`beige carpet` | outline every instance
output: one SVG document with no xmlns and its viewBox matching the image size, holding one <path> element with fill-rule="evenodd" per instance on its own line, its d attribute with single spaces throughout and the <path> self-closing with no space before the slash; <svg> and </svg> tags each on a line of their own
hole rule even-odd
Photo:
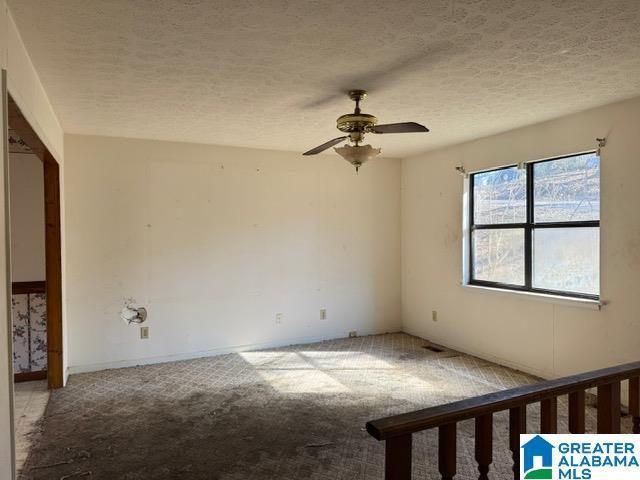
<svg viewBox="0 0 640 480">
<path fill-rule="evenodd" d="M 383 479 L 384 445 L 365 433 L 365 421 L 538 381 L 532 376 L 452 351 L 437 353 L 424 349 L 425 340 L 405 334 L 389 334 L 331 341 L 185 361 L 75 375 L 70 378 L 68 388 L 53 393 L 41 428 L 42 432 L 19 478 L 45 479 L 78 478 L 105 479 L 277 479 L 288 480 Z M 435 431 L 414 435 L 414 478 L 439 479 Z M 495 418 L 494 462 L 491 479 L 512 479 L 506 415 L 500 414 Z M 473 422 L 463 422 L 458 429 L 458 479 L 477 479 L 476 467 L 473 457 Z M 536 431 L 538 420 L 537 407 L 529 407 L 529 430 Z M 561 398 L 559 413 L 561 430 L 566 431 L 566 402 Z M 587 410 L 588 423 L 593 427 L 594 409 Z"/>
</svg>

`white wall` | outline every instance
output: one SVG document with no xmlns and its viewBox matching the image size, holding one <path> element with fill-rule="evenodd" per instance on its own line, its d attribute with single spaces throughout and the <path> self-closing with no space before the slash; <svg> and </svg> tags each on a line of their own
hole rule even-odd
<svg viewBox="0 0 640 480">
<path fill-rule="evenodd" d="M 36 155 L 22 154 L 9 154 L 10 172 L 9 178 L 10 184 L 11 250 L 12 282 L 33 281 L 45 281 L 45 235 L 43 163 Z"/>
<path fill-rule="evenodd" d="M 640 189 L 637 182 L 640 177 L 640 98 L 638 98 L 402 160 L 402 310 L 404 330 L 464 351 L 546 377 L 555 377 L 620 363 L 640 360 L 640 214 Z M 602 151 L 601 172 L 601 297 L 607 304 L 601 311 L 579 307 L 572 303 L 535 300 L 511 293 L 496 294 L 461 286 L 462 264 L 462 206 L 463 180 L 453 169 L 461 163 L 470 171 L 594 149 L 596 137 L 608 136 L 608 144 Z M 438 322 L 432 322 L 432 310 L 438 310 Z"/>
<path fill-rule="evenodd" d="M 7 71 L 7 82 L 9 91 L 29 122 L 61 164 L 63 161 L 63 136 L 61 128 L 22 41 L 4 0 L 0 0 L 0 66 Z M 9 301 L 8 275 L 0 274 L 0 290 L 6 293 L 0 296 L 0 479 L 13 478 L 14 463 L 13 458 L 12 395 L 12 370 L 9 334 L 10 320 L 7 314 Z M 9 263 L 9 251 L 6 244 L 7 225 L 8 219 L 5 210 L 7 206 L 8 194 L 3 173 L 0 182 L 1 219 L 0 246 L 0 272 L 5 272 Z M 6 126 L 4 117 L 0 122 L 0 137 L 6 146 Z M 2 164 L 7 165 L 8 159 L 4 150 Z M 62 198 L 65 193 L 61 190 Z"/>
<path fill-rule="evenodd" d="M 8 205 L 9 195 L 6 174 L 8 168 L 7 141 L 7 128 L 5 115 L 1 115 L 0 120 L 0 140 L 2 144 L 1 154 L 2 166 L 0 170 L 0 235 L 0 293 L 0 326 L 0 479 L 14 479 L 15 464 L 14 459 L 13 384 L 12 340 L 10 334 L 11 330 L 9 310 L 10 303 L 10 263 L 8 234 L 9 230 Z M 7 20 L 7 12 L 4 0 L 0 0 L 0 65 L 3 71 L 6 69 L 6 56 L 7 44 L 6 40 Z M 0 83 L 0 106 L 4 113 L 5 107 L 5 100 L 6 84 L 3 79 Z"/>
<path fill-rule="evenodd" d="M 20 109 L 23 115 L 57 161 L 60 167 L 60 178 L 61 226 L 65 223 L 64 212 L 64 134 L 50 102 L 21 37 L 20 33 L 4 0 L 1 0 L 0 7 L 3 13 L 3 37 L 0 42 L 3 46 L 3 59 L 7 72 L 7 85 L 8 91 Z M 64 226 L 61 235 L 63 318 L 63 367 L 67 366 L 66 282 Z M 65 373 L 64 382 L 66 383 L 66 368 L 62 368 Z"/>
<path fill-rule="evenodd" d="M 303 157 L 294 153 L 152 141 L 68 135 L 65 142 L 66 213 L 69 361 L 71 372 L 209 354 L 252 346 L 284 344 L 345 336 L 353 329 L 362 334 L 400 330 L 400 238 L 399 207 L 400 161 L 381 158 L 366 165 L 358 175 L 345 161 L 334 156 Z M 137 327 L 124 325 L 118 314 L 128 296 L 149 309 L 150 340 L 140 340 Z M 319 309 L 327 308 L 327 320 L 319 320 Z M 284 313 L 283 324 L 275 324 L 276 313 Z"/>
<path fill-rule="evenodd" d="M 7 70 L 8 90 L 12 97 L 31 126 L 59 163 L 63 163 L 64 151 L 64 134 L 51 105 L 9 10 L 7 17 L 6 37 L 7 47 L 7 55 L 6 60 Z"/>
<path fill-rule="evenodd" d="M 10 11 L 6 8 L 4 0 L 1 4 L 5 20 L 3 25 L 4 31 L 3 43 L 6 45 L 4 59 L 7 71 L 7 87 L 10 94 L 31 126 L 60 165 L 60 179 L 61 225 L 64 226 L 64 178 L 64 134 L 36 70 L 33 64 Z M 66 287 L 65 248 L 64 227 L 62 227 L 61 239 L 63 316 L 63 367 L 66 367 L 68 360 L 67 350 L 66 297 Z M 62 368 L 65 374 L 63 379 L 66 384 L 66 368 Z"/>
</svg>

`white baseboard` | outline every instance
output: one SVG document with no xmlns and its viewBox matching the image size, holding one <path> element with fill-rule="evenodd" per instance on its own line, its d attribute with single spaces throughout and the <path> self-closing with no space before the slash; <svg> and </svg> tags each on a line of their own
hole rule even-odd
<svg viewBox="0 0 640 480">
<path fill-rule="evenodd" d="M 230 346 L 201 351 L 176 354 L 93 364 L 71 366 L 67 368 L 65 378 L 72 374 L 92 372 L 110 369 L 122 368 L 200 358 L 240 352 L 296 345 L 301 345 L 344 338 L 349 335 L 345 332 L 340 331 L 330 335 L 297 337 L 251 344 Z M 390 329 L 374 329 L 359 332 L 359 336 L 375 335 L 400 332 L 419 337 L 452 350 L 476 357 L 546 379 L 557 378 L 548 372 L 541 371 L 500 357 L 466 348 L 462 348 L 449 341 L 430 335 L 426 337 L 410 328 L 398 327 Z M 623 407 L 626 403 L 626 384 L 623 388 Z"/>
<path fill-rule="evenodd" d="M 193 359 L 247 351 L 296 345 L 300 345 L 344 338 L 348 337 L 348 332 L 341 331 L 333 334 L 318 336 L 314 336 L 296 337 L 288 339 L 282 339 L 258 343 L 215 348 L 214 349 L 192 352 L 125 360 L 93 364 L 79 365 L 72 365 L 67 368 L 67 375 L 113 369 Z M 363 331 L 358 331 L 359 336 L 374 335 L 401 331 L 399 326 L 391 331 L 387 329 L 375 329 Z"/>
<path fill-rule="evenodd" d="M 440 339 L 436 336 L 432 336 L 426 337 L 417 333 L 410 328 L 402 327 L 402 332 L 419 337 L 431 342 L 449 349 L 453 350 L 504 366 L 510 368 L 539 377 L 545 380 L 550 380 L 560 378 L 560 376 L 543 371 L 502 358 L 481 352 L 474 351 L 470 349 L 461 348 L 445 340 Z M 621 391 L 621 404 L 624 412 L 628 407 L 628 382 L 622 382 Z M 597 389 L 593 388 L 586 391 L 597 398 Z"/>
<path fill-rule="evenodd" d="M 413 329 L 403 326 L 402 331 L 408 334 L 422 338 L 447 348 L 453 350 L 485 360 L 494 363 L 507 367 L 545 379 L 550 379 L 557 378 L 549 372 L 536 369 L 529 366 L 521 364 L 493 355 L 458 346 L 453 343 L 435 336 L 424 337 L 423 335 L 416 332 Z"/>
</svg>

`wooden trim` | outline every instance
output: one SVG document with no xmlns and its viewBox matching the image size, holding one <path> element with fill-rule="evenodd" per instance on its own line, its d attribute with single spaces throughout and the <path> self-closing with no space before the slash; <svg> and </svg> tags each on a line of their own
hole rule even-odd
<svg viewBox="0 0 640 480">
<path fill-rule="evenodd" d="M 30 381 L 43 380 L 47 379 L 47 370 L 42 370 L 44 371 L 24 372 L 18 373 L 14 373 L 14 383 L 25 382 Z"/>
<path fill-rule="evenodd" d="M 44 163 L 45 228 L 46 282 L 47 335 L 49 384 L 50 389 L 63 387 L 62 330 L 62 291 L 60 211 L 60 192 L 59 165 L 47 150 Z"/>
<path fill-rule="evenodd" d="M 25 282 L 12 282 L 12 294 L 25 294 L 46 293 L 46 281 L 27 281 Z"/>
<path fill-rule="evenodd" d="M 7 94 L 8 127 L 16 132 L 42 161 L 44 168 L 45 234 L 46 281 L 47 307 L 48 378 L 48 388 L 61 388 L 63 384 L 63 375 L 62 288 L 61 242 L 60 205 L 60 180 L 59 163 L 51 153 L 28 122 L 11 96 Z"/>
</svg>

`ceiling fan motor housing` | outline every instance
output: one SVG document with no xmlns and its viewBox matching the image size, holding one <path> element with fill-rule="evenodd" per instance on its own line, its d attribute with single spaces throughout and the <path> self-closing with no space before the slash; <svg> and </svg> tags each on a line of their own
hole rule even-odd
<svg viewBox="0 0 640 480">
<path fill-rule="evenodd" d="M 378 120 L 375 116 L 363 113 L 355 114 L 350 114 L 343 115 L 337 119 L 337 128 L 341 131 L 348 133 L 357 132 L 365 132 L 376 124 L 377 124 Z"/>
<path fill-rule="evenodd" d="M 356 104 L 354 112 L 340 116 L 337 120 L 337 126 L 338 130 L 349 134 L 350 140 L 357 145 L 364 140 L 364 134 L 371 131 L 373 127 L 377 124 L 378 120 L 375 116 L 361 112 L 359 103 L 367 97 L 367 92 L 364 90 L 350 90 L 349 96 Z"/>
</svg>

